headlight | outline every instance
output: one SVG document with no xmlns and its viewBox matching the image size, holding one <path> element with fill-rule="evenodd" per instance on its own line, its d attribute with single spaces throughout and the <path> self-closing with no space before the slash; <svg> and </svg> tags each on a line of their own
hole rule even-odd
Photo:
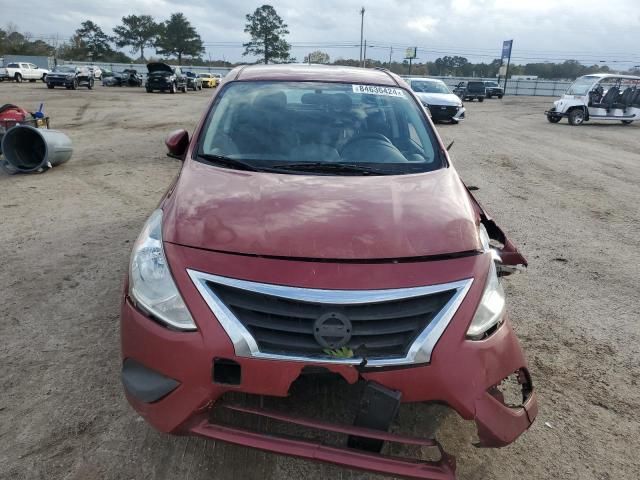
<svg viewBox="0 0 640 480">
<path fill-rule="evenodd" d="M 176 286 L 169 269 L 163 249 L 161 230 L 162 220 L 162 210 L 155 210 L 147 221 L 134 245 L 131 257 L 129 281 L 129 294 L 137 306 L 168 326 L 181 330 L 193 331 L 197 328 Z"/>
<path fill-rule="evenodd" d="M 467 332 L 467 337 L 473 340 L 481 340 L 490 329 L 503 321 L 506 303 L 504 291 L 501 284 L 498 279 L 495 262 L 491 261 L 486 284 L 481 300 Z"/>
<path fill-rule="evenodd" d="M 499 256 L 495 250 L 490 247 L 490 238 L 484 225 L 480 224 L 478 233 L 483 250 L 485 252 L 491 253 L 491 262 L 485 287 L 482 297 L 473 319 L 467 333 L 467 337 L 474 340 L 481 340 L 484 336 L 486 332 L 496 325 L 502 322 L 504 316 L 506 303 L 504 291 L 498 277 L 497 273 L 496 260 L 499 260 Z"/>
</svg>

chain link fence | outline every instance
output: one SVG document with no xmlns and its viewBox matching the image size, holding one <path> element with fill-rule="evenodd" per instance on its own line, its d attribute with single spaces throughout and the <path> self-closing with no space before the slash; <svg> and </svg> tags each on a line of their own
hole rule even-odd
<svg viewBox="0 0 640 480">
<path fill-rule="evenodd" d="M 507 86 L 506 95 L 524 96 L 549 96 L 554 97 L 561 96 L 573 82 L 565 80 L 557 80 L 559 81 L 536 79 L 532 80 L 516 79 L 508 79 Z M 497 78 L 459 77 L 428 77 L 442 80 L 453 90 L 461 81 L 491 81 L 495 82 Z M 500 80 L 500 86 L 504 86 L 504 80 Z M 419 78 L 413 76 L 410 78 Z"/>
</svg>

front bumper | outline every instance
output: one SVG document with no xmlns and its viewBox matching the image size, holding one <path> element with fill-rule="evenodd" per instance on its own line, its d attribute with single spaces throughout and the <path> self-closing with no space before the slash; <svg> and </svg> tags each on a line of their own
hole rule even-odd
<svg viewBox="0 0 640 480">
<path fill-rule="evenodd" d="M 465 116 L 466 110 L 464 106 L 436 105 L 428 105 L 429 110 L 431 114 L 432 119 L 436 121 L 444 121 L 449 120 L 460 121 L 464 120 Z"/>
<path fill-rule="evenodd" d="M 187 269 L 214 271 L 220 275 L 273 284 L 294 284 L 306 288 L 361 289 L 398 288 L 441 283 L 462 279 L 471 275 L 479 279 L 488 268 L 488 254 L 451 260 L 443 261 L 390 264 L 338 264 L 273 260 L 222 254 L 165 244 L 165 250 L 177 284 L 198 325 L 199 331 L 184 333 L 172 331 L 159 325 L 135 308 L 125 294 L 122 305 L 121 331 L 123 361 L 134 361 L 162 377 L 155 385 L 165 384 L 167 389 L 143 400 L 130 388 L 125 390 L 129 401 L 136 411 L 157 429 L 166 433 L 199 435 L 284 454 L 316 459 L 345 466 L 413 478 L 454 479 L 451 459 L 445 453 L 440 462 L 416 462 L 366 453 L 356 450 L 332 448 L 308 442 L 274 437 L 246 430 L 210 423 L 209 412 L 225 393 L 230 391 L 284 398 L 305 367 L 321 367 L 342 377 L 351 385 L 360 380 L 379 383 L 389 389 L 402 392 L 402 402 L 444 402 L 465 419 L 476 421 L 481 446 L 501 446 L 509 444 L 530 426 L 538 413 L 535 392 L 531 393 L 523 404 L 515 408 L 505 405 L 491 393 L 493 387 L 515 372 L 528 367 L 508 319 L 493 335 L 482 341 L 466 341 L 465 333 L 482 293 L 484 282 L 474 282 L 454 318 L 436 345 L 430 363 L 397 369 L 361 369 L 353 365 L 317 362 L 279 361 L 237 356 L 232 343 L 187 274 Z M 235 386 L 217 381 L 212 373 L 214 360 L 223 358 L 237 364 L 241 373 Z M 335 426 L 320 425 L 315 427 L 332 431 Z M 269 412 L 258 413 L 269 417 Z"/>
<path fill-rule="evenodd" d="M 65 86 L 65 87 L 73 85 L 74 80 L 72 79 L 63 78 L 57 77 L 52 77 L 49 75 L 46 79 L 46 83 L 51 85 L 58 86 Z"/>
</svg>

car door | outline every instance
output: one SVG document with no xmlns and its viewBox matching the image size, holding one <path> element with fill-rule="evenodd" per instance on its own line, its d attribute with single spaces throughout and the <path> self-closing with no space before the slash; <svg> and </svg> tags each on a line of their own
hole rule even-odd
<svg viewBox="0 0 640 480">
<path fill-rule="evenodd" d="M 42 75 L 40 71 L 38 66 L 30 63 L 29 65 L 30 69 L 31 78 L 34 79 L 40 79 Z"/>
</svg>

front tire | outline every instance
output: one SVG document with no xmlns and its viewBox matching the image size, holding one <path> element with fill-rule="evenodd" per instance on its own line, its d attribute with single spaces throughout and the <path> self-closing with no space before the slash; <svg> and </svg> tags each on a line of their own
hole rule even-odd
<svg viewBox="0 0 640 480">
<path fill-rule="evenodd" d="M 43 74 L 41 78 L 42 82 L 45 83 L 46 83 L 46 74 Z"/>
<path fill-rule="evenodd" d="M 185 93 L 187 93 L 188 89 L 186 83 L 182 88 L 182 92 Z"/>
<path fill-rule="evenodd" d="M 169 91 L 170 91 L 171 94 L 175 94 L 177 91 L 176 84 L 174 83 L 172 83 Z"/>
<path fill-rule="evenodd" d="M 478 100 L 479 102 L 483 102 L 485 100 L 483 99 L 485 98 L 482 97 L 478 98 Z"/>
<path fill-rule="evenodd" d="M 633 123 L 633 120 L 622 120 L 621 122 L 626 125 L 629 125 Z"/>
<path fill-rule="evenodd" d="M 147 87 L 146 90 L 147 93 L 153 93 L 153 90 Z"/>
<path fill-rule="evenodd" d="M 47 88 L 49 89 L 53 89 L 54 87 L 54 85 L 52 84 L 47 84 Z"/>
<path fill-rule="evenodd" d="M 568 118 L 569 124 L 574 126 L 578 126 L 583 124 L 585 119 L 585 114 L 583 110 L 579 108 L 576 108 L 570 112 Z"/>
<path fill-rule="evenodd" d="M 72 84 L 70 88 L 72 89 L 70 90 L 77 90 L 78 86 L 78 80 L 76 79 L 74 79 Z"/>
<path fill-rule="evenodd" d="M 498 98 L 501 99 L 503 98 L 503 95 L 498 95 Z"/>
<path fill-rule="evenodd" d="M 16 73 L 14 77 L 15 82 L 18 83 L 22 83 L 23 77 L 22 79 L 22 75 L 20 73 Z"/>
<path fill-rule="evenodd" d="M 94 85 L 94 81 L 93 78 L 90 78 L 87 87 L 90 90 L 92 90 Z"/>
</svg>

